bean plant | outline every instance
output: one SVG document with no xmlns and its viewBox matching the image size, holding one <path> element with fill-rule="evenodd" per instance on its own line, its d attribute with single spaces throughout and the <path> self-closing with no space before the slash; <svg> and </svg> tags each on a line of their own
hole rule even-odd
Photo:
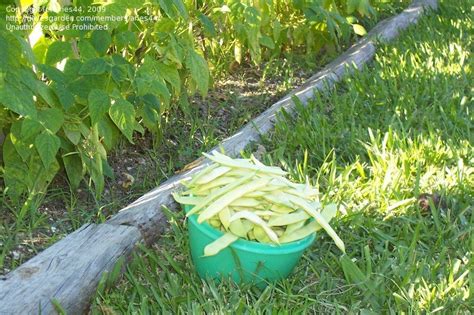
<svg viewBox="0 0 474 315">
<path fill-rule="evenodd" d="M 63 169 L 71 187 L 76 189 L 83 181 L 93 189 L 97 198 L 103 193 L 105 176 L 113 177 L 113 171 L 107 161 L 108 152 L 114 149 L 121 138 L 133 144 L 135 134 L 147 132 L 153 136 L 157 144 L 161 140 L 164 121 L 162 117 L 171 113 L 179 102 L 196 93 L 206 96 L 210 83 L 210 70 L 222 64 L 239 63 L 252 63 L 257 65 L 286 51 L 299 50 L 314 52 L 326 46 L 336 46 L 354 36 L 364 34 L 365 30 L 359 22 L 364 18 L 374 18 L 376 12 L 368 0 L 168 0 L 122 0 L 104 1 L 82 0 L 22 0 L 0 5 L 0 130 L 2 151 L 0 175 L 2 179 L 3 194 L 14 200 L 27 200 L 25 207 L 42 195 L 56 175 Z"/>
</svg>

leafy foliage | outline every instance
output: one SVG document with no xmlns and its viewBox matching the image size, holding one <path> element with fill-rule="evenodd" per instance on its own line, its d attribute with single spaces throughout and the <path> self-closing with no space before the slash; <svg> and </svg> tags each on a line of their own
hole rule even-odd
<svg viewBox="0 0 474 315">
<path fill-rule="evenodd" d="M 99 198 L 104 188 L 104 174 L 113 175 L 107 160 L 107 151 L 112 150 L 122 136 L 132 143 L 134 134 L 149 131 L 159 139 L 163 125 L 162 116 L 173 110 L 173 101 L 198 92 L 205 97 L 210 83 L 209 64 L 214 67 L 220 63 L 260 61 L 278 54 L 284 50 L 304 47 L 308 52 L 346 40 L 354 33 L 363 34 L 365 29 L 357 23 L 357 17 L 374 16 L 375 12 L 367 0 L 281 1 L 256 0 L 248 1 L 224 0 L 200 1 L 184 0 L 162 1 L 137 1 L 115 0 L 111 2 L 94 3 L 90 0 L 74 0 L 68 5 L 56 0 L 18 1 L 14 13 L 4 11 L 7 6 L 1 6 L 0 61 L 0 128 L 4 135 L 2 175 L 6 193 L 13 198 L 18 198 L 27 193 L 30 197 L 44 192 L 58 171 L 63 168 L 72 187 L 77 187 L 83 179 L 92 184 Z M 8 24 L 25 27 L 6 32 Z"/>
</svg>

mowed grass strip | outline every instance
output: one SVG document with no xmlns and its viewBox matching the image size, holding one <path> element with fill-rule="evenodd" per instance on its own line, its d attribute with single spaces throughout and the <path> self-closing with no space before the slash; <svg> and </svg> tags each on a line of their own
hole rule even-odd
<svg viewBox="0 0 474 315">
<path fill-rule="evenodd" d="M 111 286 L 113 278 L 103 281 L 94 300 L 93 313 L 220 313 L 301 312 L 399 314 L 438 312 L 449 314 L 467 314 L 474 311 L 473 238 L 474 172 L 473 95 L 472 22 L 470 0 L 442 1 L 439 14 L 423 18 L 418 25 L 407 30 L 396 43 L 380 47 L 373 65 L 336 87 L 332 92 L 317 97 L 308 107 L 299 106 L 296 119 L 285 114 L 280 119 L 273 134 L 264 140 L 266 149 L 265 162 L 279 164 L 289 170 L 294 180 L 303 181 L 307 178 L 320 189 L 324 200 L 337 202 L 345 214 L 333 223 L 347 247 L 347 256 L 343 256 L 328 236 L 321 232 L 313 247 L 307 252 L 291 277 L 261 290 L 224 281 L 220 284 L 207 283 L 200 280 L 194 272 L 188 249 L 186 224 L 181 213 L 166 212 L 171 224 L 170 230 L 154 248 L 140 250 L 117 285 Z"/>
</svg>

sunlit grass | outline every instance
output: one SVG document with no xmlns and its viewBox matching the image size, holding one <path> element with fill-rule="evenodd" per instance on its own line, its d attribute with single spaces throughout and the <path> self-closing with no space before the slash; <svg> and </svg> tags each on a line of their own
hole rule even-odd
<svg viewBox="0 0 474 315">
<path fill-rule="evenodd" d="M 397 43 L 381 47 L 374 62 L 369 68 L 340 84 L 330 93 L 318 96 L 308 107 L 299 106 L 296 118 L 284 114 L 278 121 L 275 132 L 263 140 L 266 148 L 265 162 L 279 164 L 289 170 L 293 179 L 303 181 L 307 178 L 320 188 L 324 200 L 337 201 L 343 214 L 335 224 L 337 231 L 346 243 L 348 256 L 341 259 L 340 253 L 328 236 L 320 234 L 312 249 L 308 251 L 291 277 L 263 290 L 229 283 L 216 284 L 202 282 L 194 273 L 188 250 L 186 226 L 182 213 L 167 213 L 172 224 L 170 229 L 153 249 L 145 249 L 132 261 L 123 279 L 114 287 L 102 285 L 96 297 L 93 311 L 105 313 L 184 313 L 201 312 L 205 313 L 278 312 L 372 313 L 411 314 L 438 312 L 449 314 L 470 313 L 474 310 L 473 279 L 474 173 L 472 67 L 472 37 L 468 35 L 472 27 L 469 1 L 443 1 L 439 14 L 421 19 L 419 25 L 408 30 Z"/>
</svg>

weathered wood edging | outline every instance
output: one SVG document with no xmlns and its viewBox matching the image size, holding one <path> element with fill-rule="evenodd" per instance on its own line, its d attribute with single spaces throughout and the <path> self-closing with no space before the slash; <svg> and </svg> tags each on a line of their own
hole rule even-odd
<svg viewBox="0 0 474 315">
<path fill-rule="evenodd" d="M 87 224 L 56 243 L 0 279 L 0 314 L 48 314 L 55 313 L 54 300 L 69 314 L 79 314 L 86 311 L 92 296 L 103 273 L 111 270 L 118 260 L 123 257 L 128 257 L 138 242 L 152 242 L 162 233 L 167 223 L 161 207 L 176 207 L 171 195 L 172 191 L 179 189 L 181 180 L 188 178 L 210 163 L 202 158 L 194 162 L 195 167 L 187 171 L 172 177 L 155 189 L 146 194 L 109 219 L 105 224 Z M 377 41 L 389 41 L 397 37 L 400 31 L 417 22 L 426 10 L 437 8 L 438 0 L 414 0 L 410 6 L 401 13 L 379 23 L 361 40 L 298 88 L 276 103 L 218 146 L 224 148 L 228 155 L 236 156 L 251 142 L 258 141 L 261 134 L 265 134 L 272 130 L 278 112 L 283 109 L 290 113 L 294 111 L 293 97 L 297 97 L 305 105 L 317 92 L 326 89 L 369 62 L 374 57 Z"/>
<path fill-rule="evenodd" d="M 54 305 L 49 300 L 54 299 L 69 313 L 81 313 L 87 310 L 90 298 L 94 293 L 101 275 L 104 271 L 112 269 L 119 258 L 130 254 L 135 244 L 142 239 L 139 231 L 134 227 L 103 224 L 86 224 L 60 241 L 54 244 L 7 275 L 7 280 L 0 283 L 0 314 L 48 314 L 55 313 Z"/>
</svg>

